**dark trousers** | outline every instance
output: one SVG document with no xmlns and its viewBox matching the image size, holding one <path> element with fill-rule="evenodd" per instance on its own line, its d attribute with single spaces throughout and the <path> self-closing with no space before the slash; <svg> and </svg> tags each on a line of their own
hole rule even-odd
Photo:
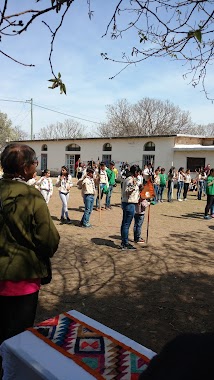
<svg viewBox="0 0 214 380">
<path fill-rule="evenodd" d="M 183 198 L 186 199 L 187 198 L 187 194 L 189 187 L 189 183 L 184 183 L 184 185 Z"/>
<path fill-rule="evenodd" d="M 35 318 L 37 305 L 38 301 L 38 291 L 28 295 L 20 296 L 0 296 L 0 344 L 5 340 L 18 334 L 22 332 L 27 328 L 33 326 Z"/>
<path fill-rule="evenodd" d="M 209 212 L 209 211 L 212 207 L 214 204 L 214 195 L 207 195 L 207 204 L 205 208 L 205 216 L 207 216 Z"/>
</svg>

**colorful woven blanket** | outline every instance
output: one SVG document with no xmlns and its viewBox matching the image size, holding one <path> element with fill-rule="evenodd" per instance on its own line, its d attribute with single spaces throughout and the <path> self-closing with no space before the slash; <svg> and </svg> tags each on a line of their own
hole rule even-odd
<svg viewBox="0 0 214 380">
<path fill-rule="evenodd" d="M 30 329 L 31 332 L 64 355 L 70 358 L 97 379 L 106 380 L 137 380 L 141 372 L 146 369 L 149 362 L 148 358 L 129 347 L 109 336 L 66 313 L 63 313 L 56 317 L 45 321 Z"/>
</svg>

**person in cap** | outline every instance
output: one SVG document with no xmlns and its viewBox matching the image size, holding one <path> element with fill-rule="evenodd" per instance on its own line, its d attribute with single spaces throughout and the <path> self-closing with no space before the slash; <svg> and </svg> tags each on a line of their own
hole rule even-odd
<svg viewBox="0 0 214 380">
<path fill-rule="evenodd" d="M 109 165 L 109 168 L 106 168 L 106 171 L 108 179 L 109 184 L 108 193 L 106 195 L 106 200 L 105 209 L 107 210 L 111 210 L 111 198 L 113 190 L 113 188 L 115 185 L 116 184 L 115 179 L 115 173 L 114 168 L 115 164 L 114 161 L 111 161 Z"/>
<path fill-rule="evenodd" d="M 92 226 L 89 222 L 91 213 L 93 209 L 94 200 L 95 192 L 95 185 L 93 177 L 94 171 L 91 167 L 88 167 L 86 171 L 86 177 L 82 180 L 81 187 L 85 208 L 83 216 L 80 223 L 81 226 L 87 228 Z"/>
</svg>

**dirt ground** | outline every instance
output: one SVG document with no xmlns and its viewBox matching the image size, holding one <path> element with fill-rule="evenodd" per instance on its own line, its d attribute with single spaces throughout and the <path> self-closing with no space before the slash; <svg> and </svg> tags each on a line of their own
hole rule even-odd
<svg viewBox="0 0 214 380">
<path fill-rule="evenodd" d="M 72 189 L 69 202 L 69 215 L 72 220 L 72 225 L 61 224 L 59 220 L 61 208 L 61 202 L 56 187 L 49 204 L 50 213 L 59 232 L 61 237 L 59 248 L 52 260 L 53 266 L 53 279 L 51 284 L 42 287 L 37 315 L 37 322 L 54 316 L 64 311 L 74 309 L 106 325 L 157 352 L 169 340 L 179 333 L 188 331 L 195 332 L 214 331 L 214 295 L 213 284 L 214 266 L 213 253 L 214 241 L 213 236 L 214 220 L 203 220 L 203 214 L 206 202 L 205 196 L 200 202 L 196 198 L 196 194 L 189 192 L 187 202 L 166 202 L 150 207 L 150 224 L 148 245 L 144 247 L 138 246 L 136 251 L 121 251 L 118 247 L 120 243 L 120 227 L 122 216 L 122 211 L 120 205 L 120 185 L 114 188 L 112 198 L 112 211 L 93 212 L 90 221 L 94 228 L 86 229 L 79 227 L 79 222 L 82 216 L 83 204 L 80 190 L 75 185 Z M 146 214 L 143 230 L 143 237 L 146 238 L 147 218 Z M 130 229 L 130 240 L 133 239 L 133 225 Z"/>
</svg>

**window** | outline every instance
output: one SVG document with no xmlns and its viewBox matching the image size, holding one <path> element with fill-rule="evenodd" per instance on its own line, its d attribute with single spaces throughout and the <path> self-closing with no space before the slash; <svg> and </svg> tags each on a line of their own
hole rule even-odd
<svg viewBox="0 0 214 380">
<path fill-rule="evenodd" d="M 106 165 L 107 166 L 108 166 L 111 160 L 111 155 L 109 154 L 110 155 L 106 154 L 108 155 L 104 154 L 102 156 L 102 160 Z"/>
<path fill-rule="evenodd" d="M 41 148 L 42 151 L 47 151 L 48 149 L 47 144 L 43 144 Z"/>
<path fill-rule="evenodd" d="M 142 167 L 143 169 L 144 165 L 152 164 L 152 166 L 154 166 L 155 158 L 155 156 L 153 155 L 143 155 L 142 163 Z"/>
<path fill-rule="evenodd" d="M 105 143 L 103 146 L 103 151 L 112 151 L 112 147 L 110 143 Z"/>
<path fill-rule="evenodd" d="M 151 141 L 149 142 L 147 142 L 144 146 L 144 151 L 155 151 L 155 144 Z"/>
<path fill-rule="evenodd" d="M 66 146 L 66 151 L 80 151 L 81 149 L 81 147 L 79 145 L 75 144 L 71 144 Z"/>
<path fill-rule="evenodd" d="M 195 172 L 195 170 L 201 167 L 205 168 L 205 158 L 188 157 L 187 158 L 187 163 L 186 167 L 189 169 L 190 169 L 191 172 Z"/>
<path fill-rule="evenodd" d="M 47 154 L 41 154 L 41 170 L 43 170 L 47 169 Z"/>
</svg>

